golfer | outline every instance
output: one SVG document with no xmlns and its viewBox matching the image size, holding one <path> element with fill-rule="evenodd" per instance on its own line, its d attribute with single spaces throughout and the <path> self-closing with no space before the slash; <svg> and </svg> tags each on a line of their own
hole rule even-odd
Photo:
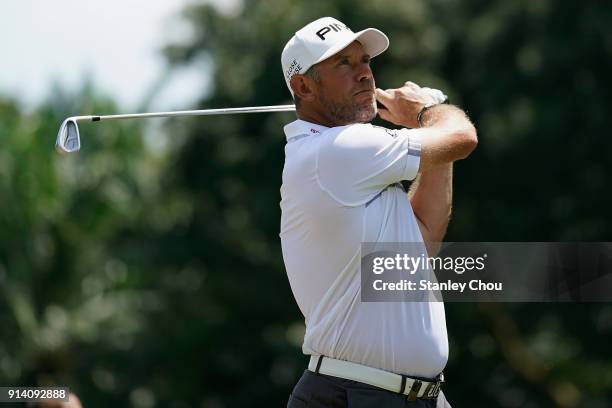
<svg viewBox="0 0 612 408">
<path fill-rule="evenodd" d="M 298 119 L 284 127 L 287 140 L 281 191 L 281 240 L 284 261 L 292 291 L 305 320 L 304 353 L 311 356 L 310 362 L 289 398 L 288 407 L 449 407 L 441 391 L 442 373 L 448 359 L 448 343 L 443 302 L 360 302 L 360 248 L 362 242 L 413 242 L 422 243 L 443 241 L 451 211 L 452 185 L 452 163 L 469 155 L 477 144 L 476 130 L 462 110 L 446 103 L 442 92 L 406 82 L 401 88 L 382 90 L 376 88 L 369 60 L 387 49 L 390 41 L 381 31 L 371 28 L 355 33 L 338 20 L 326 16 L 309 24 L 295 33 L 283 50 L 281 60 L 286 83 L 296 103 Z M 377 116 L 403 128 L 392 130 L 368 124 Z M 414 180 L 408 193 L 403 188 L 403 180 Z M 377 109 L 377 101 L 385 107 Z"/>
</svg>

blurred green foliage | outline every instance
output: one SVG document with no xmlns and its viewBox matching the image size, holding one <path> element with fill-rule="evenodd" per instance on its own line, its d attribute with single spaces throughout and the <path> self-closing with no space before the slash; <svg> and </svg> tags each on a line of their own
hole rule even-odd
<svg viewBox="0 0 612 408">
<path fill-rule="evenodd" d="M 55 91 L 50 100 L 31 113 L 24 112 L 16 100 L 0 99 L 0 384 L 28 385 L 54 383 L 73 387 L 87 407 L 129 406 L 209 407 L 283 406 L 306 361 L 300 350 L 304 324 L 285 277 L 278 236 L 279 202 L 284 139 L 281 126 L 294 119 L 291 114 L 247 115 L 165 121 L 161 145 L 140 121 L 82 125 L 83 150 L 75 156 L 59 156 L 51 149 L 61 119 L 75 114 L 112 113 L 117 108 L 86 85 L 77 95 Z M 607 124 L 611 103 L 612 9 L 604 2 L 437 0 L 394 1 L 388 0 L 315 2 L 247 0 L 222 12 L 210 5 L 191 5 L 184 14 L 196 33 L 189 42 L 168 45 L 164 52 L 171 64 L 188 64 L 203 53 L 213 61 L 213 92 L 202 97 L 201 107 L 265 105 L 290 102 L 280 68 L 280 52 L 291 34 L 306 23 L 323 15 L 336 16 L 354 29 L 378 26 L 390 36 L 391 48 L 372 62 L 378 87 L 393 88 L 408 80 L 446 90 L 453 102 L 465 108 L 479 128 L 480 146 L 469 159 L 456 165 L 454 214 L 448 241 L 610 241 L 612 195 L 606 187 L 611 169 L 612 145 Z M 608 340 L 612 334 L 612 306 L 608 304 L 447 304 L 447 319 L 451 347 L 446 394 L 455 407 L 608 407 L 612 400 L 612 359 Z"/>
</svg>

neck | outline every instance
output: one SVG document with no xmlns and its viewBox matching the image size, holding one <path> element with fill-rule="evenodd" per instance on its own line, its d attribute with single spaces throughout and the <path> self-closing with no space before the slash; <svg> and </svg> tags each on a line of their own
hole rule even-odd
<svg viewBox="0 0 612 408">
<path fill-rule="evenodd" d="M 297 115 L 299 119 L 313 123 L 328 127 L 332 127 L 339 126 L 339 124 L 335 123 L 328 115 L 322 112 L 318 112 L 314 110 L 301 109 L 297 111 Z"/>
</svg>

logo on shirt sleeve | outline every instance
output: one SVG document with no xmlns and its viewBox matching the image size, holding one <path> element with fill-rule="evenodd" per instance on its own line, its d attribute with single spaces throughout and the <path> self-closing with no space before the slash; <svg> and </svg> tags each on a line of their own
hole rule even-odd
<svg viewBox="0 0 612 408">
<path fill-rule="evenodd" d="M 385 127 L 385 130 L 388 134 L 394 138 L 398 136 L 397 130 L 393 129 L 386 129 Z"/>
<path fill-rule="evenodd" d="M 394 129 L 390 129 L 380 126 L 373 125 L 373 127 L 378 128 L 383 130 L 392 137 L 395 138 L 398 136 L 398 130 Z"/>
</svg>

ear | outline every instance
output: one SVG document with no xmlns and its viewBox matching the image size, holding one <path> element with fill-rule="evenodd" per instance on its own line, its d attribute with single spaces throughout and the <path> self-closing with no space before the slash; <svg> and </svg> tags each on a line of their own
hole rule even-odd
<svg viewBox="0 0 612 408">
<path fill-rule="evenodd" d="M 290 86 L 293 91 L 294 95 L 305 101 L 312 101 L 315 99 L 316 83 L 313 79 L 307 76 L 299 74 L 295 74 L 290 80 Z"/>
</svg>

